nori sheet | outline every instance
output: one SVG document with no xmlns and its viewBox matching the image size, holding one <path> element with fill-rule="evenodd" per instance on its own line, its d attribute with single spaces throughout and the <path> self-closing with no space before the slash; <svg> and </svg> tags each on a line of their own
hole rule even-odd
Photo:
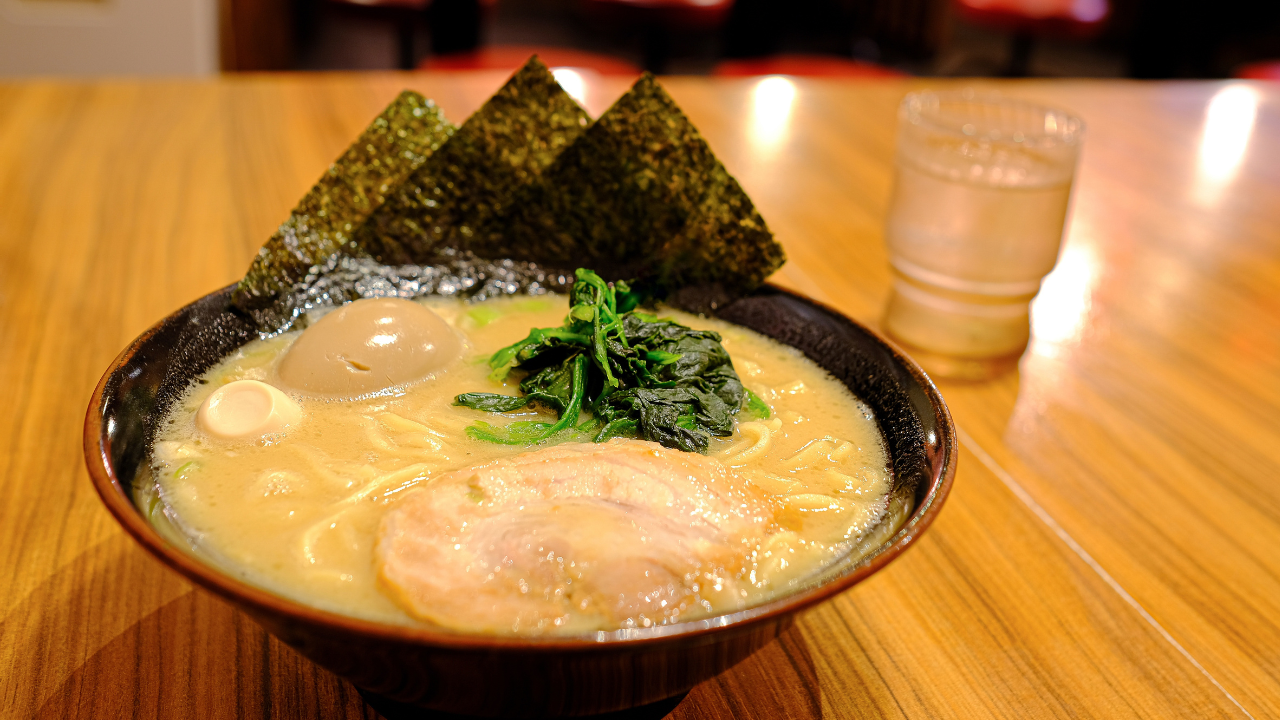
<svg viewBox="0 0 1280 720">
<path fill-rule="evenodd" d="M 434 102 L 415 92 L 404 90 L 330 167 L 263 247 L 233 294 L 233 305 L 252 316 L 261 329 L 275 330 L 288 325 L 294 317 L 295 286 L 304 281 L 311 267 L 326 262 L 337 253 L 358 254 L 345 248 L 356 228 L 385 201 L 386 195 L 446 142 L 455 129 L 443 116 Z"/>
<path fill-rule="evenodd" d="M 736 179 L 718 162 L 706 179 L 708 190 L 698 207 L 677 236 L 664 249 L 657 262 L 656 280 L 660 287 L 669 293 L 668 302 L 686 309 L 702 312 L 713 310 L 754 290 L 785 263 L 785 254 L 780 244 L 775 241 L 764 220 Z"/>
<path fill-rule="evenodd" d="M 548 267 L 591 267 L 610 280 L 638 278 L 650 282 L 659 295 L 684 289 L 677 301 L 686 308 L 705 312 L 755 288 L 786 261 L 783 252 L 747 195 L 717 159 L 702 136 L 651 74 L 645 74 L 532 184 L 525 189 L 508 214 L 493 221 L 470 247 L 477 255 L 510 257 L 537 262 Z"/>
<path fill-rule="evenodd" d="M 707 143 L 653 77 L 647 73 L 594 124 L 535 56 L 459 129 L 449 127 L 429 100 L 404 92 L 328 172 L 263 249 L 236 294 L 236 301 L 267 333 L 287 328 L 299 314 L 320 305 L 389 292 L 402 296 L 449 294 L 471 297 L 562 289 L 576 267 L 592 267 L 609 280 L 639 279 L 647 291 L 693 311 L 709 311 L 755 288 L 785 262 L 784 254 L 744 191 L 715 157 Z"/>
<path fill-rule="evenodd" d="M 386 264 L 428 263 L 441 248 L 468 249 L 476 230 L 506 212 L 515 200 L 519 188 L 534 181 L 566 147 L 571 147 L 591 122 L 589 116 L 559 84 L 551 72 L 535 55 L 454 133 L 452 137 L 401 185 L 355 234 L 355 244 L 368 255 Z M 491 258 L 510 257 L 504 248 L 492 248 Z"/>
<path fill-rule="evenodd" d="M 295 289 L 294 305 L 300 311 L 299 322 L 305 322 L 304 313 L 317 309 L 336 306 L 361 298 L 394 297 L 409 299 L 425 296 L 447 296 L 479 301 L 494 297 L 517 294 L 538 295 L 550 292 L 568 292 L 574 278 L 573 272 L 548 271 L 533 263 L 509 260 L 484 260 L 464 251 L 446 249 L 437 254 L 436 262 L 429 264 L 386 265 L 367 257 L 355 257 L 341 253 L 333 255 L 327 262 L 312 267 L 308 275 Z"/>
</svg>

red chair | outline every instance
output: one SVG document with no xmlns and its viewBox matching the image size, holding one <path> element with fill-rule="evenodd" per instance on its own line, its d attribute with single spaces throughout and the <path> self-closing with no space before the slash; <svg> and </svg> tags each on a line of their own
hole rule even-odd
<svg viewBox="0 0 1280 720">
<path fill-rule="evenodd" d="M 640 68 L 624 60 L 606 55 L 568 48 L 515 45 L 482 47 L 473 51 L 429 57 L 417 66 L 425 70 L 507 70 L 513 72 L 524 64 L 534 53 L 549 67 L 574 67 L 592 70 L 602 75 L 625 75 L 632 76 L 640 74 Z"/>
<path fill-rule="evenodd" d="M 726 21 L 735 0 L 582 0 L 583 10 L 591 16 L 616 21 L 636 21 L 648 24 L 657 24 L 673 29 L 685 29 L 702 30 L 719 28 Z"/>
<path fill-rule="evenodd" d="M 498 0 L 453 0 L 434 2 L 430 0 L 328 0 L 328 6 L 334 10 L 391 24 L 396 28 L 398 62 L 401 69 L 413 69 L 415 60 L 414 38 L 419 24 L 428 23 L 431 34 L 433 52 L 441 45 L 475 47 L 479 40 L 480 27 L 487 15 L 491 15 Z"/>
<path fill-rule="evenodd" d="M 582 11 L 585 16 L 596 21 L 618 26 L 638 28 L 644 33 L 644 68 L 658 74 L 663 71 L 670 53 L 671 37 L 673 33 L 691 31 L 703 32 L 716 30 L 725 23 L 734 4 L 734 0 L 580 0 Z"/>
<path fill-rule="evenodd" d="M 718 63 L 712 70 L 713 75 L 731 77 L 771 75 L 787 75 L 805 77 L 885 78 L 907 77 L 907 74 L 891 68 L 867 62 L 832 56 L 797 54 L 781 54 L 759 58 L 728 60 Z"/>
<path fill-rule="evenodd" d="M 1280 81 L 1280 61 L 1266 61 L 1248 64 L 1237 69 L 1233 76 L 1240 79 L 1265 80 Z"/>
<path fill-rule="evenodd" d="M 431 0 L 329 0 L 328 6 L 340 12 L 387 23 L 395 28 L 397 39 L 397 56 L 400 69 L 412 68 L 414 60 L 414 36 L 419 25 L 425 21 L 427 8 L 431 5 Z"/>
<path fill-rule="evenodd" d="M 1104 27 L 1111 13 L 1109 0 L 953 0 L 953 6 L 960 17 L 970 22 L 1008 32 L 1013 36 L 1012 50 L 1006 74 L 1012 76 L 1025 76 L 1034 40 L 1043 37 L 1059 37 L 1081 40 L 1095 37 Z"/>
</svg>

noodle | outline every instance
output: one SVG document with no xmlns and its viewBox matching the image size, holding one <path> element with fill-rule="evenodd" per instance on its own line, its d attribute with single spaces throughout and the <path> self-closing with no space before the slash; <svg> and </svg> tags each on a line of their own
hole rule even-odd
<svg viewBox="0 0 1280 720">
<path fill-rule="evenodd" d="M 491 382 L 486 357 L 537 327 L 555 326 L 564 318 L 563 299 L 525 310 L 515 301 L 490 301 L 498 316 L 483 326 L 468 327 L 462 358 L 432 379 L 374 396 L 338 401 L 296 396 L 303 420 L 276 436 L 233 441 L 202 435 L 193 415 L 211 391 L 240 378 L 275 383 L 276 366 L 297 335 L 289 333 L 249 344 L 210 370 L 173 409 L 157 435 L 152 466 L 164 512 L 195 546 L 242 577 L 278 593 L 339 613 L 395 623 L 418 623 L 381 587 L 374 561 L 377 532 L 383 516 L 448 472 L 509 458 L 531 448 L 485 443 L 470 438 L 466 429 L 476 423 L 544 422 L 555 417 L 532 407 L 509 413 L 485 414 L 452 405 L 456 394 L 481 390 L 517 395 L 520 377 Z M 713 438 L 708 453 L 733 470 L 731 476 L 771 514 L 738 565 L 698 570 L 697 600 L 679 610 L 683 619 L 757 604 L 814 575 L 827 564 L 853 550 L 885 514 L 889 480 L 884 444 L 869 413 L 843 386 L 795 350 L 720 321 L 675 314 L 677 322 L 722 333 L 739 372 L 769 407 L 769 417 L 755 419 L 744 413 L 729 437 Z M 435 305 L 446 320 L 467 317 L 460 302 L 448 299 Z"/>
<path fill-rule="evenodd" d="M 738 430 L 744 439 L 723 452 L 724 461 L 731 466 L 740 466 L 766 454 L 772 445 L 772 433 L 780 429 L 782 423 L 776 418 L 763 422 L 751 422 L 739 423 Z"/>
</svg>

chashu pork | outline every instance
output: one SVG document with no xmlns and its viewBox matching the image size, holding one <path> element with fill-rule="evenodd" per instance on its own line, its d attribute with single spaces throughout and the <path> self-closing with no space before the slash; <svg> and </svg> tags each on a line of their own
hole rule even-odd
<svg viewBox="0 0 1280 720">
<path fill-rule="evenodd" d="M 746 592 L 752 551 L 773 523 L 773 507 L 758 491 L 717 460 L 642 441 L 617 439 L 601 444 L 564 444 L 448 473 L 409 493 L 382 521 L 375 557 L 382 586 L 412 615 L 446 627 L 473 632 L 589 631 L 663 624 L 739 607 Z"/>
</svg>

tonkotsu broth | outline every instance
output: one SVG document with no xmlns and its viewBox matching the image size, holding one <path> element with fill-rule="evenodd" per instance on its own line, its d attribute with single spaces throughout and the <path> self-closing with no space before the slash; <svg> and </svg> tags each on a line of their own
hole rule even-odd
<svg viewBox="0 0 1280 720">
<path fill-rule="evenodd" d="M 299 332 L 251 342 L 207 372 L 173 408 L 156 439 L 153 460 L 155 486 L 140 488 L 140 505 L 160 511 L 203 554 L 252 583 L 310 605 L 353 616 L 396 623 L 421 624 L 383 593 L 374 562 L 374 542 L 382 518 L 406 492 L 445 472 L 529 451 L 529 447 L 492 444 L 468 438 L 464 428 L 480 420 L 500 425 L 515 419 L 535 419 L 536 411 L 494 415 L 451 405 L 458 393 L 480 391 L 519 394 L 517 373 L 500 387 L 488 378 L 488 355 L 526 335 L 531 327 L 559 326 L 568 310 L 565 296 L 494 299 L 478 305 L 440 298 L 424 301 L 466 339 L 462 358 L 428 380 L 362 399 L 339 401 L 293 396 L 302 405 L 303 419 L 282 433 L 251 440 L 220 440 L 201 433 L 194 420 L 198 407 L 218 387 L 234 380 L 253 379 L 276 384 L 274 369 Z M 887 453 L 871 413 L 841 384 L 794 349 L 729 323 L 666 310 L 659 314 L 694 328 L 719 331 L 745 386 L 765 400 L 774 412 L 769 420 L 750 420 L 744 411 L 732 437 L 714 439 L 710 454 L 765 492 L 776 509 L 771 534 L 758 545 L 731 598 L 722 593 L 665 621 L 688 620 L 764 602 L 842 555 L 874 548 L 865 536 L 885 515 L 890 484 Z M 562 633 L 598 630 L 588 619 L 555 628 Z M 896 507 L 877 533 L 896 527 L 908 508 Z M 158 490 L 162 503 L 149 502 Z"/>
</svg>

